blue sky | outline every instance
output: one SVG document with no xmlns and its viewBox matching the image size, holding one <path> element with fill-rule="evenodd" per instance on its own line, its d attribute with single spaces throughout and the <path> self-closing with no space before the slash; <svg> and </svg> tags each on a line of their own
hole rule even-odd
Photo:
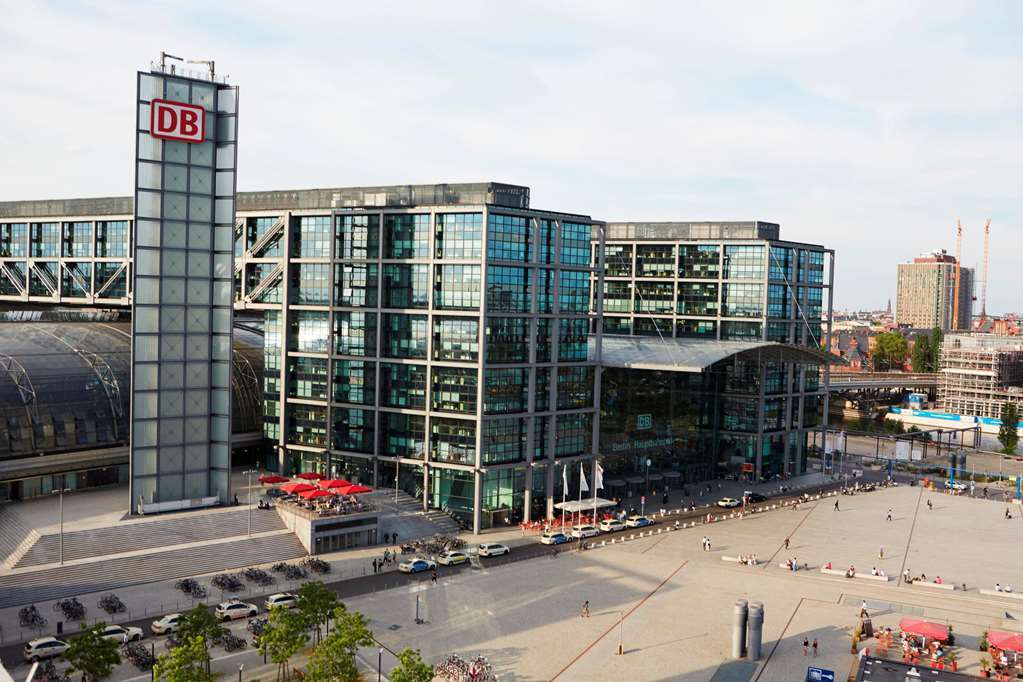
<svg viewBox="0 0 1023 682">
<path fill-rule="evenodd" d="M 964 220 L 964 264 L 980 263 L 984 219 L 993 218 L 989 311 L 1021 310 L 1014 274 L 1023 242 L 1018 201 L 1023 140 L 1019 127 L 1023 105 L 1023 4 L 1008 2 L 725 2 L 305 3 L 255 2 L 188 3 L 24 2 L 0 0 L 0 93 L 0 200 L 130 194 L 134 74 L 162 50 L 199 59 L 212 57 L 241 89 L 239 189 L 246 190 L 403 183 L 493 180 L 530 185 L 534 206 L 616 220 L 765 219 L 781 223 L 783 238 L 821 243 L 837 250 L 835 305 L 841 308 L 882 307 L 894 293 L 896 263 L 933 248 L 954 249 L 955 220 Z"/>
</svg>

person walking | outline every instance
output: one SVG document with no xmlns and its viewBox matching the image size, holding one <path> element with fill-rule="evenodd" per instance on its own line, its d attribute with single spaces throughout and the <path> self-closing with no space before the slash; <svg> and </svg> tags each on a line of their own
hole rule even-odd
<svg viewBox="0 0 1023 682">
<path fill-rule="evenodd" d="M 812 642 L 812 654 L 813 658 L 817 658 L 819 645 L 818 647 L 818 641 L 815 637 Z"/>
<path fill-rule="evenodd" d="M 861 601 L 861 606 L 859 614 L 859 618 L 862 619 L 866 617 L 867 613 L 867 604 L 865 600 Z"/>
<path fill-rule="evenodd" d="M 438 573 L 436 568 L 433 568 L 431 576 L 431 580 L 433 584 L 436 584 L 438 579 Z"/>
<path fill-rule="evenodd" d="M 1011 519 L 1012 517 L 1011 513 L 1009 508 L 1006 508 L 1005 513 L 1005 519 Z"/>
<path fill-rule="evenodd" d="M 789 548 L 790 542 L 790 540 L 787 536 L 784 540 L 784 547 L 786 550 Z"/>
<path fill-rule="evenodd" d="M 590 618 L 589 606 L 589 602 L 587 599 L 583 604 L 580 615 L 580 617 L 585 618 Z"/>
<path fill-rule="evenodd" d="M 890 507 L 887 512 L 886 519 L 889 522 L 893 521 L 892 520 L 892 510 Z"/>
<path fill-rule="evenodd" d="M 879 548 L 878 558 L 882 560 L 884 559 L 884 548 L 882 544 Z"/>
<path fill-rule="evenodd" d="M 836 499 L 834 505 L 834 511 L 838 512 L 839 510 L 839 501 L 840 500 Z"/>
<path fill-rule="evenodd" d="M 378 561 L 375 557 L 373 560 L 373 571 L 374 573 L 378 573 L 378 568 L 379 566 Z"/>
<path fill-rule="evenodd" d="M 929 498 L 927 501 L 927 505 L 929 510 L 933 510 L 933 505 L 931 500 Z"/>
<path fill-rule="evenodd" d="M 809 641 L 805 636 L 802 643 L 803 649 L 803 654 L 805 658 L 808 655 L 809 651 Z"/>
</svg>

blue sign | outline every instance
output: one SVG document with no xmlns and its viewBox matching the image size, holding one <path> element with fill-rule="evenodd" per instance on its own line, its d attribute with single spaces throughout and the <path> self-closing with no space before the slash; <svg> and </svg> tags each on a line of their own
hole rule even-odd
<svg viewBox="0 0 1023 682">
<path fill-rule="evenodd" d="M 829 670 L 812 667 L 808 667 L 805 679 L 805 682 L 834 682 L 835 678 L 835 674 L 833 671 Z"/>
</svg>

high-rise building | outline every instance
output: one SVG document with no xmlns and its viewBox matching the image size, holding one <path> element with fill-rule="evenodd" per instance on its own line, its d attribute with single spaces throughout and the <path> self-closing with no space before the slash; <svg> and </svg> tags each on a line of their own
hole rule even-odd
<svg viewBox="0 0 1023 682">
<path fill-rule="evenodd" d="M 912 261 L 898 264 L 897 293 L 895 323 L 899 326 L 921 329 L 938 327 L 945 331 L 953 329 L 969 330 L 971 326 L 973 297 L 974 272 L 972 268 L 959 267 L 960 279 L 958 290 L 958 309 L 955 304 L 956 292 L 956 260 L 954 256 L 941 250 L 920 255 Z"/>
</svg>

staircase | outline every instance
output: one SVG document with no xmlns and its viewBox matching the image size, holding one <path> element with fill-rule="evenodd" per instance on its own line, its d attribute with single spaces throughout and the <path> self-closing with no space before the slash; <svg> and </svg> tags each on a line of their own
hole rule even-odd
<svg viewBox="0 0 1023 682">
<path fill-rule="evenodd" d="M 34 544 L 39 539 L 39 534 L 23 522 L 19 516 L 5 506 L 0 506 L 0 526 L 3 530 L 0 534 L 0 568 L 12 568 L 20 559 Z"/>
<path fill-rule="evenodd" d="M 396 504 L 392 493 L 387 494 L 389 501 L 386 507 L 397 510 L 394 516 L 385 513 L 381 520 L 384 532 L 398 531 L 400 539 L 418 538 L 436 534 L 454 535 L 461 532 L 461 528 L 455 520 L 442 510 L 434 509 L 423 512 L 421 499 L 414 498 L 400 490 Z"/>
</svg>

